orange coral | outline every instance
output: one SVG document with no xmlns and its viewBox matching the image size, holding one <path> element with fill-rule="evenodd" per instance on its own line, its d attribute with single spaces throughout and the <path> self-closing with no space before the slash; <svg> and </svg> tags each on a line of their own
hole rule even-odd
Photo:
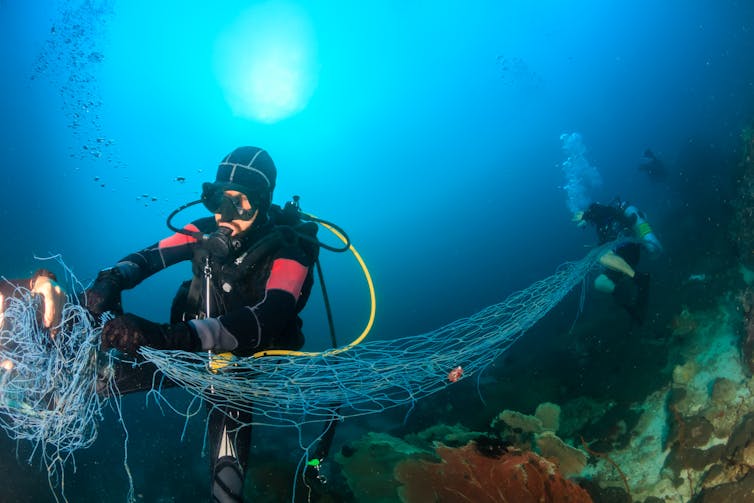
<svg viewBox="0 0 754 503">
<path fill-rule="evenodd" d="M 507 453 L 498 458 L 487 457 L 477 452 L 474 443 L 458 448 L 453 448 L 441 445 L 435 449 L 442 461 L 438 463 L 417 459 L 406 459 L 396 466 L 395 476 L 404 485 L 399 489 L 401 500 L 406 503 L 447 502 L 502 503 L 539 503 L 548 502 L 571 503 L 591 503 L 592 499 L 584 489 L 563 477 L 554 464 L 531 452 Z"/>
</svg>

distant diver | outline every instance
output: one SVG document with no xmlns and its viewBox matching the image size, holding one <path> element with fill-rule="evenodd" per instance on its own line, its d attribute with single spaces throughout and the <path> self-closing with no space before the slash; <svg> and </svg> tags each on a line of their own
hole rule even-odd
<svg viewBox="0 0 754 503">
<path fill-rule="evenodd" d="M 612 294 L 617 304 L 624 308 L 635 322 L 641 324 L 645 321 L 648 307 L 649 284 L 650 278 L 648 273 L 635 271 L 642 249 L 655 258 L 662 252 L 662 246 L 642 213 L 635 206 L 617 199 L 608 205 L 593 203 L 583 212 L 578 212 L 573 219 L 581 227 L 591 224 L 595 228 L 600 245 L 622 238 L 629 238 L 637 241 L 629 242 L 603 255 L 599 262 L 605 267 L 594 281 L 595 289 L 601 292 Z"/>
<path fill-rule="evenodd" d="M 666 180 L 667 176 L 667 172 L 663 162 L 657 158 L 651 149 L 647 148 L 644 152 L 638 170 L 646 173 L 649 179 L 654 182 L 662 182 Z"/>
</svg>

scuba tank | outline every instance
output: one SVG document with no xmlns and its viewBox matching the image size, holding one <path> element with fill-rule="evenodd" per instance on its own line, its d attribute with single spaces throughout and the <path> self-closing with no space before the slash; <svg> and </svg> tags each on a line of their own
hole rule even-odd
<svg viewBox="0 0 754 503">
<path fill-rule="evenodd" d="M 627 205 L 624 209 L 624 215 L 634 221 L 633 230 L 637 238 L 642 239 L 642 244 L 647 250 L 652 258 L 655 258 L 661 254 L 662 250 L 662 246 L 659 240 L 654 233 L 650 225 L 644 217 L 643 213 L 638 210 L 634 205 Z"/>
</svg>

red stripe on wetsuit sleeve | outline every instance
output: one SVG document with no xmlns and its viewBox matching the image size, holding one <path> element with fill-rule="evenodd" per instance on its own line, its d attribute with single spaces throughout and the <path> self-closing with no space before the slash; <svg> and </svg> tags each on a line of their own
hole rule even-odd
<svg viewBox="0 0 754 503">
<path fill-rule="evenodd" d="M 174 235 L 164 239 L 159 242 L 159 248 L 162 249 L 172 247 L 174 247 L 196 242 L 197 240 L 196 238 L 180 233 L 175 233 Z M 193 224 L 189 224 L 184 227 L 184 229 L 193 232 L 199 232 L 199 229 Z"/>
<path fill-rule="evenodd" d="M 276 289 L 285 291 L 291 294 L 297 301 L 301 293 L 301 289 L 308 272 L 308 268 L 295 260 L 279 258 L 274 261 L 271 270 L 267 283 L 266 288 L 268 290 Z"/>
</svg>

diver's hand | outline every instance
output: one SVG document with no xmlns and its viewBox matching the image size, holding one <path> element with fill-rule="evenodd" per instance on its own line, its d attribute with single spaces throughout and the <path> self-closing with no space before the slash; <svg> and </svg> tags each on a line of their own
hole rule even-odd
<svg viewBox="0 0 754 503">
<path fill-rule="evenodd" d="M 111 268 L 100 271 L 94 283 L 85 293 L 82 302 L 88 310 L 94 316 L 98 316 L 109 310 L 117 314 L 122 314 L 121 292 L 123 289 L 123 279 L 120 271 L 116 268 Z"/>
<path fill-rule="evenodd" d="M 44 301 L 43 322 L 44 327 L 52 330 L 60 324 L 61 320 L 62 310 L 67 298 L 65 293 L 55 280 L 54 275 L 44 270 L 38 270 L 30 281 L 32 293 L 41 295 Z"/>
<path fill-rule="evenodd" d="M 130 313 L 126 313 L 109 320 L 105 325 L 101 333 L 101 349 L 105 351 L 113 347 L 131 355 L 136 355 L 139 348 L 145 346 L 157 349 L 164 349 L 181 350 L 193 352 L 201 350 L 201 342 L 193 329 L 187 323 L 165 324 L 159 324 Z"/>
<path fill-rule="evenodd" d="M 159 325 L 150 321 L 128 313 L 109 320 L 104 326 L 101 333 L 101 349 L 104 351 L 114 348 L 131 355 L 135 355 L 140 347 L 147 344 L 146 333 L 159 330 Z"/>
</svg>

